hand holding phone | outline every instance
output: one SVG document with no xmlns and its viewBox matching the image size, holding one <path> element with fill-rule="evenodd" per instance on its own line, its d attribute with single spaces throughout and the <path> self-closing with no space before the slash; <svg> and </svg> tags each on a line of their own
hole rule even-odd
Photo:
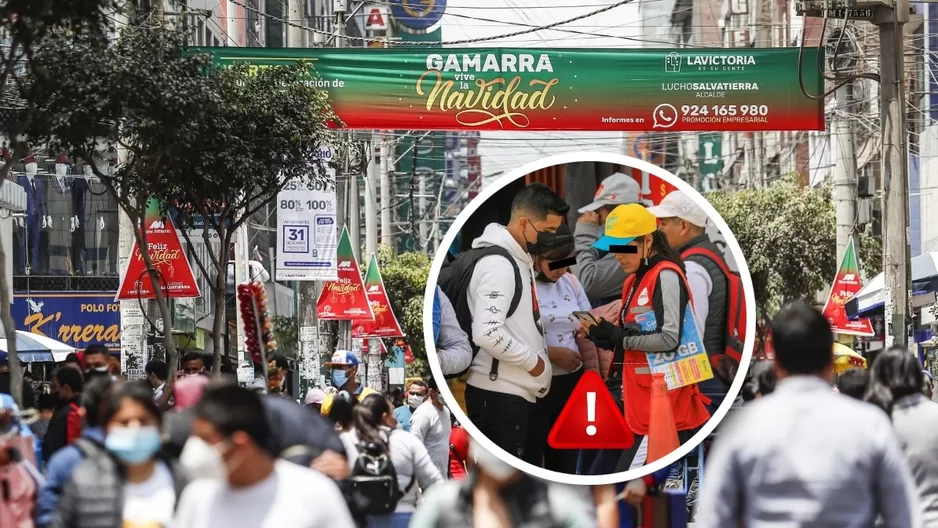
<svg viewBox="0 0 938 528">
<path fill-rule="evenodd" d="M 599 324 L 599 320 L 597 320 L 593 314 L 589 312 L 578 311 L 574 311 L 573 314 L 581 323 L 587 326 L 595 326 Z"/>
</svg>

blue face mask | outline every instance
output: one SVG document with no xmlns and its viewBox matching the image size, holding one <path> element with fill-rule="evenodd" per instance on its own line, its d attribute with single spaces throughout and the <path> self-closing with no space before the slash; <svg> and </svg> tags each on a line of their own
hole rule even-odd
<svg viewBox="0 0 938 528">
<path fill-rule="evenodd" d="M 105 447 L 124 463 L 131 465 L 139 464 L 151 459 L 161 446 L 160 430 L 155 426 L 146 426 L 138 428 L 119 427 L 113 428 L 109 431 L 105 440 Z"/>
<path fill-rule="evenodd" d="M 332 382 L 334 387 L 341 389 L 349 380 L 348 372 L 344 370 L 340 369 L 333 369 L 331 372 L 331 376 Z"/>
</svg>

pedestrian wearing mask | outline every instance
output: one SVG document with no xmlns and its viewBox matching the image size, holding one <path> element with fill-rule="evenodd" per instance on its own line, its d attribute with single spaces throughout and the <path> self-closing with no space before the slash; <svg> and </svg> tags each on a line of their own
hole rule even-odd
<svg viewBox="0 0 938 528">
<path fill-rule="evenodd" d="M 411 419 L 413 414 L 419 406 L 423 404 L 427 397 L 429 390 L 426 381 L 418 380 L 410 384 L 407 394 L 407 399 L 404 405 L 399 407 L 394 410 L 394 415 L 398 423 L 404 430 L 409 432 L 411 429 Z"/>
<path fill-rule="evenodd" d="M 331 369 L 331 379 L 334 387 L 339 391 L 344 390 L 360 401 L 365 397 L 376 392 L 374 390 L 364 386 L 357 379 L 359 359 L 352 351 L 338 350 L 333 354 L 330 362 L 326 363 L 327 367 Z M 328 394 L 321 407 L 322 416 L 329 416 L 333 404 L 334 394 Z"/>
<path fill-rule="evenodd" d="M 443 477 L 427 449 L 415 436 L 397 428 L 390 403 L 387 398 L 379 394 L 372 394 L 365 398 L 354 408 L 354 426 L 352 430 L 341 435 L 348 457 L 349 467 L 354 469 L 363 449 L 377 450 L 382 455 L 388 456 L 396 474 L 398 489 L 402 494 L 392 514 L 368 517 L 367 528 L 406 528 L 416 506 L 418 488 L 424 491 L 443 481 Z"/>
<path fill-rule="evenodd" d="M 42 447 L 42 460 L 49 461 L 56 452 L 75 441 L 82 434 L 82 418 L 79 412 L 80 408 L 79 399 L 85 383 L 80 371 L 71 367 L 61 367 L 53 376 L 51 386 L 52 392 L 58 396 L 58 406 L 49 423 Z M 97 377 L 107 379 L 106 375 Z"/>
<path fill-rule="evenodd" d="M 110 376 L 110 363 L 111 357 L 110 350 L 103 346 L 97 344 L 89 346 L 85 349 L 83 357 L 83 370 L 85 379 L 87 380 L 96 376 Z"/>
<path fill-rule="evenodd" d="M 652 379 L 647 353 L 671 354 L 678 349 L 682 339 L 682 326 L 690 304 L 690 292 L 684 272 L 683 262 L 658 229 L 656 217 L 639 204 L 618 206 L 607 218 L 605 235 L 594 245 L 604 251 L 611 251 L 628 276 L 623 287 L 623 299 L 618 326 L 603 319 L 594 325 L 584 325 L 583 331 L 598 347 L 614 351 L 614 357 L 606 383 L 614 397 L 622 398 L 626 423 L 634 436 L 632 447 L 624 451 L 606 450 L 600 453 L 584 454 L 584 470 L 588 475 L 625 471 L 644 464 L 644 460 L 634 458 L 649 431 Z M 711 417 L 706 407 L 709 401 L 695 384 L 668 391 L 676 427 L 682 442 L 687 440 Z M 656 331 L 644 332 L 637 322 L 637 316 L 651 312 L 655 315 Z"/>
<path fill-rule="evenodd" d="M 621 287 L 627 275 L 613 254 L 593 246 L 603 234 L 603 227 L 609 214 L 619 205 L 640 203 L 640 185 L 632 176 L 621 173 L 615 173 L 602 181 L 595 194 L 594 201 L 578 210 L 581 215 L 577 221 L 575 229 L 577 265 L 574 272 L 584 289 L 593 307 L 599 307 L 621 299 Z"/>
<path fill-rule="evenodd" d="M 187 528 L 220 528 L 239 527 L 264 528 L 354 528 L 354 523 L 341 493 L 334 482 L 319 472 L 273 457 L 267 448 L 272 442 L 272 431 L 261 395 L 234 385 L 225 385 L 207 390 L 195 407 L 192 433 L 179 462 L 196 480 L 187 487 L 179 502 L 174 525 Z"/>
<path fill-rule="evenodd" d="M 452 423 L 449 411 L 445 406 L 437 384 L 435 378 L 431 377 L 428 384 L 428 397 L 417 409 L 411 418 L 410 432 L 425 446 L 431 458 L 441 474 L 445 475 L 448 471 L 450 450 L 449 448 Z"/>
<path fill-rule="evenodd" d="M 430 490 L 411 520 L 410 528 L 469 528 L 473 527 L 504 528 L 519 526 L 534 528 L 592 528 L 598 523 L 586 513 L 587 507 L 582 498 L 567 486 L 558 485 L 537 479 L 514 468 L 480 446 L 476 441 L 471 440 L 468 464 L 470 473 L 467 479 L 448 481 Z"/>
<path fill-rule="evenodd" d="M 920 503 L 923 510 L 923 528 L 938 528 L 938 405 L 921 392 L 924 377 L 916 354 L 902 347 L 893 347 L 879 355 L 870 370 L 870 380 L 865 399 L 883 410 L 890 418 L 904 452 L 905 459 L 915 482 Z"/>
<path fill-rule="evenodd" d="M 58 508 L 58 503 L 66 484 L 71 480 L 75 470 L 82 461 L 95 453 L 105 451 L 105 431 L 101 421 L 102 415 L 101 411 L 103 403 L 114 383 L 110 378 L 98 377 L 85 385 L 80 398 L 80 414 L 84 421 L 81 438 L 57 451 L 46 463 L 46 482 L 42 487 L 38 496 L 36 521 L 39 528 L 45 528 L 51 524 L 54 511 Z"/>
<path fill-rule="evenodd" d="M 143 381 L 131 382 L 119 382 L 113 385 L 102 410 L 106 433 L 105 438 L 106 451 L 98 452 L 81 462 L 65 489 L 52 523 L 53 528 L 113 528 L 119 526 L 170 526 L 177 500 L 188 481 L 175 463 L 159 454 L 160 446 L 161 412 L 152 397 L 152 388 Z"/>
<path fill-rule="evenodd" d="M 585 292 L 574 275 L 567 272 L 574 259 L 574 241 L 572 235 L 558 238 L 555 247 L 542 256 L 535 257 L 536 286 L 539 309 L 544 322 L 545 335 L 552 372 L 551 391 L 537 401 L 537 409 L 532 418 L 532 426 L 529 432 L 527 449 L 529 461 L 550 470 L 572 474 L 576 472 L 577 450 L 556 450 L 547 445 L 546 439 L 586 368 L 598 371 L 599 362 L 595 345 L 587 339 L 577 336 L 580 324 L 573 313 L 579 311 L 589 312 L 591 307 Z"/>
<path fill-rule="evenodd" d="M 472 245 L 474 251 L 492 251 L 472 261 L 471 253 L 459 256 L 452 265 L 451 273 L 463 284 L 467 270 L 470 277 L 464 294 L 456 303 L 456 314 L 467 308 L 471 322 L 471 338 L 478 351 L 471 364 L 465 392 L 465 401 L 468 418 L 487 438 L 512 455 L 526 460 L 526 446 L 530 422 L 538 398 L 549 394 L 552 372 L 547 352 L 534 282 L 533 256 L 545 253 L 559 236 L 569 236 L 569 229 L 562 223 L 570 207 L 545 185 L 537 183 L 524 187 L 513 199 L 509 225 L 489 224 Z"/>
</svg>

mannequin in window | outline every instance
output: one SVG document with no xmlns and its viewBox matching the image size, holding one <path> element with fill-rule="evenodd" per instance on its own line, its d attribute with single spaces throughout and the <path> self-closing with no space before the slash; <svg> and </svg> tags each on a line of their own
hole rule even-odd
<svg viewBox="0 0 938 528">
<path fill-rule="evenodd" d="M 41 230 L 47 227 L 47 214 L 45 188 L 42 182 L 36 177 L 38 170 L 35 156 L 31 154 L 24 160 L 26 173 L 17 177 L 17 182 L 26 192 L 27 199 L 26 216 L 16 221 L 21 229 L 18 271 L 23 272 L 27 267 L 34 268 L 40 263 L 39 246 Z M 27 253 L 29 257 L 27 262 Z"/>
<path fill-rule="evenodd" d="M 79 163 L 74 166 L 75 175 L 72 179 L 72 191 L 71 195 L 72 203 L 72 219 L 70 223 L 73 273 L 77 275 L 85 275 L 85 252 L 86 242 L 85 233 L 87 214 L 87 205 L 89 182 L 92 175 L 91 166 Z"/>
<path fill-rule="evenodd" d="M 92 175 L 88 180 L 88 190 L 86 202 L 87 206 L 87 214 L 85 222 L 85 269 L 87 274 L 99 276 L 107 274 L 107 267 L 108 249 L 105 228 L 108 215 L 108 195 L 106 187 L 97 177 Z M 107 161 L 98 163 L 99 170 L 107 174 Z M 91 167 L 87 167 L 86 172 L 91 171 Z"/>
<path fill-rule="evenodd" d="M 56 160 L 53 174 L 46 178 L 46 188 L 47 206 L 49 218 L 48 225 L 49 240 L 48 253 L 48 270 L 51 275 L 72 275 L 71 240 L 74 229 L 74 217 L 72 209 L 72 183 L 68 177 L 69 161 L 65 153 L 61 153 Z"/>
</svg>

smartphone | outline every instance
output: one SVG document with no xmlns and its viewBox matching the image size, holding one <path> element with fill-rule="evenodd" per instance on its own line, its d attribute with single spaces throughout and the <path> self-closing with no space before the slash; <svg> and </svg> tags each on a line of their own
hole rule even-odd
<svg viewBox="0 0 938 528">
<path fill-rule="evenodd" d="M 573 315 L 582 322 L 588 324 L 586 325 L 594 326 L 599 324 L 599 320 L 597 320 L 593 314 L 589 312 L 578 311 L 574 311 Z"/>
</svg>

